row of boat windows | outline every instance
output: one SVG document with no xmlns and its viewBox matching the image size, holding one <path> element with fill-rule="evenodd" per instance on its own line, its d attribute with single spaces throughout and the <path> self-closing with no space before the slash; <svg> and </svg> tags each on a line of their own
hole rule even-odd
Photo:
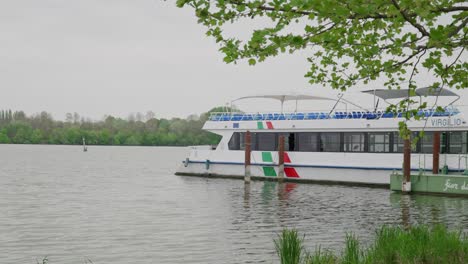
<svg viewBox="0 0 468 264">
<path fill-rule="evenodd" d="M 291 151 L 314 152 L 360 152 L 383 153 L 402 153 L 404 145 L 403 139 L 400 138 L 398 132 L 314 132 L 289 133 L 278 133 L 263 132 L 259 133 L 251 133 L 252 150 L 257 151 L 277 151 L 279 134 L 285 136 L 285 151 Z M 449 153 L 454 154 L 467 153 L 468 145 L 468 131 L 455 132 L 441 132 L 441 153 Z M 412 152 L 417 153 L 432 153 L 433 145 L 433 132 L 425 132 L 423 138 L 419 140 L 417 144 L 413 146 Z M 230 150 L 245 150 L 245 133 L 239 132 L 235 132 L 230 140 L 228 144 Z M 417 136 L 419 132 L 415 132 L 413 137 Z"/>
</svg>

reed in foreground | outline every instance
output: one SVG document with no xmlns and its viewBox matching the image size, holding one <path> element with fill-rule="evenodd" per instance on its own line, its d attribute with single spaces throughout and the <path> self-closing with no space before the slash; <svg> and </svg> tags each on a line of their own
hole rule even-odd
<svg viewBox="0 0 468 264">
<path fill-rule="evenodd" d="M 375 240 L 365 248 L 353 234 L 346 234 L 345 246 L 340 255 L 328 250 L 322 250 L 320 247 L 312 253 L 307 252 L 304 248 L 303 243 L 304 237 L 300 237 L 296 230 L 287 230 L 286 228 L 275 242 L 277 252 L 282 264 L 296 263 L 315 264 L 351 264 L 392 263 L 403 264 L 410 263 L 431 264 L 440 263 L 463 264 L 468 263 L 468 238 L 461 232 L 448 231 L 445 227 L 439 225 L 432 228 L 425 226 L 419 226 L 413 227 L 407 230 L 397 226 L 394 227 L 384 226 L 376 231 Z"/>
<path fill-rule="evenodd" d="M 296 230 L 290 230 L 284 229 L 280 235 L 278 235 L 278 239 L 274 241 L 275 247 L 282 264 L 297 264 L 301 263 L 303 254 L 304 254 L 303 241 L 304 237 L 300 238 Z"/>
</svg>

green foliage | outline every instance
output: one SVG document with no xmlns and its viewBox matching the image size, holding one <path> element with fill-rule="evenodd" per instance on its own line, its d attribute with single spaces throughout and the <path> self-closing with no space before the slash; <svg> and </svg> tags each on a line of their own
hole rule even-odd
<svg viewBox="0 0 468 264">
<path fill-rule="evenodd" d="M 298 234 L 297 230 L 292 230 L 284 229 L 282 232 L 274 242 L 276 250 L 282 264 L 297 264 L 301 263 L 304 252 L 303 243 L 304 238 L 300 238 Z"/>
<path fill-rule="evenodd" d="M 383 227 L 377 231 L 376 239 L 374 243 L 368 250 L 364 259 L 365 263 L 459 263 L 466 263 L 468 260 L 468 239 L 462 236 L 460 232 L 451 232 L 442 226 L 436 226 L 432 229 L 425 226 L 420 226 L 406 230 L 399 228 Z"/>
<path fill-rule="evenodd" d="M 447 230 L 444 226 L 438 225 L 432 228 L 425 226 L 418 226 L 412 227 L 407 230 L 400 227 L 394 227 L 384 226 L 377 230 L 373 243 L 366 248 L 361 247 L 359 241 L 355 236 L 347 234 L 346 239 L 345 247 L 341 255 L 337 257 L 332 251 L 322 251 L 320 248 L 312 254 L 306 253 L 303 263 L 312 264 L 349 264 L 353 263 L 358 264 L 413 263 L 422 263 L 432 264 L 441 263 L 462 264 L 467 263 L 468 257 L 468 238 L 463 236 L 461 232 L 455 232 Z M 302 240 L 295 239 L 296 244 L 295 247 L 302 248 Z M 276 246 L 277 252 L 286 251 L 289 249 Z M 281 256 L 282 252 L 277 254 Z"/>
<path fill-rule="evenodd" d="M 414 95 L 417 87 L 422 87 L 415 80 L 418 74 L 427 72 L 435 77 L 433 82 L 423 85 L 435 88 L 443 87 L 460 89 L 468 87 L 466 52 L 468 28 L 468 6 L 466 1 L 458 0 L 376 0 L 372 1 L 358 0 L 341 1 L 337 0 L 177 0 L 176 5 L 181 8 L 186 7 L 194 9 L 198 22 L 207 28 L 206 35 L 213 38 L 219 45 L 226 63 L 236 63 L 243 60 L 252 66 L 283 53 L 294 53 L 304 50 L 310 66 L 305 76 L 311 84 L 319 84 L 325 87 L 342 90 L 379 80 L 387 88 L 392 89 L 409 88 L 409 95 Z M 395 112 L 400 110 L 406 113 L 406 119 L 420 119 L 414 105 L 423 106 L 408 98 L 392 106 Z M 238 24 L 245 24 L 245 20 L 249 20 L 253 26 L 257 26 L 246 40 L 228 33 Z M 406 137 L 410 130 L 401 132 Z"/>
<path fill-rule="evenodd" d="M 36 260 L 36 264 L 45 264 L 49 263 L 47 256 L 45 257 L 41 260 L 41 262 L 38 260 Z"/>
<path fill-rule="evenodd" d="M 0 129 L 0 144 L 5 144 L 10 143 L 10 140 L 6 132 L 6 129 L 2 129 L 1 131 Z"/>
<path fill-rule="evenodd" d="M 202 118 L 196 120 L 175 118 L 170 120 L 151 118 L 145 122 L 141 121 L 128 121 L 123 119 L 110 116 L 106 117 L 104 121 L 95 122 L 87 121 L 83 119 L 79 120 L 79 116 L 76 112 L 75 115 L 67 114 L 67 122 L 55 121 L 48 113 L 44 112 L 37 115 L 29 117 L 21 111 L 13 113 L 11 110 L 2 110 L 0 113 L 0 144 L 12 143 L 17 144 L 61 144 L 78 145 L 82 144 L 82 138 L 85 138 L 88 145 L 102 145 L 167 146 L 208 145 L 213 145 L 219 142 L 220 136 L 202 130 L 203 125 L 208 117 L 208 113 L 202 114 Z M 211 110 L 220 110 L 223 108 L 215 108 Z"/>
<path fill-rule="evenodd" d="M 347 234 L 346 237 L 345 249 L 342 256 L 342 262 L 348 264 L 359 264 L 362 257 L 362 253 L 360 249 L 359 241 L 358 240 L 355 236 L 351 234 Z"/>
<path fill-rule="evenodd" d="M 213 37 L 221 46 L 220 50 L 225 54 L 224 62 L 231 63 L 246 59 L 251 66 L 284 52 L 292 53 L 302 50 L 309 50 L 311 55 L 308 59 L 311 66 L 306 76 L 311 83 L 323 84 L 336 89 L 345 89 L 361 82 L 366 83 L 380 77 L 386 77 L 385 87 L 398 88 L 403 80 L 408 80 L 413 68 L 421 67 L 438 77 L 448 86 L 458 88 L 466 88 L 468 84 L 466 73 L 468 63 L 459 59 L 467 44 L 468 8 L 464 2 L 459 0 L 434 1 L 430 0 L 380 0 L 374 1 L 352 0 L 348 1 L 324 0 L 291 1 L 285 0 L 178 0 L 176 6 L 181 7 L 188 6 L 194 9 L 198 22 L 207 27 L 207 35 Z M 254 30 L 248 40 L 243 41 L 235 36 L 229 36 L 224 31 L 226 25 L 240 23 L 245 19 L 270 19 L 269 26 Z"/>
<path fill-rule="evenodd" d="M 330 264 L 339 263 L 336 261 L 338 261 L 337 257 L 329 250 L 323 250 L 319 247 L 317 248 L 313 254 L 307 254 L 305 259 L 305 263 L 308 264 Z"/>
</svg>

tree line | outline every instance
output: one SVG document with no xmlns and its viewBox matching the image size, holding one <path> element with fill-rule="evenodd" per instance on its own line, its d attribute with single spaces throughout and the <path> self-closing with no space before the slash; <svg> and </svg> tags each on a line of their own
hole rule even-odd
<svg viewBox="0 0 468 264">
<path fill-rule="evenodd" d="M 130 115 L 127 119 L 111 116 L 106 116 L 102 121 L 94 121 L 82 117 L 78 114 L 67 113 L 65 121 L 55 120 L 50 113 L 44 112 L 28 116 L 22 111 L 0 110 L 0 144 L 54 144 L 75 145 L 82 144 L 83 137 L 88 145 L 122 145 L 145 146 L 177 146 L 218 144 L 220 136 L 202 130 L 202 126 L 209 116 L 209 112 L 221 110 L 215 107 L 212 110 L 199 116 L 193 115 L 186 118 L 161 119 L 155 118 L 155 113 L 149 112 L 144 115 L 139 113 Z"/>
</svg>

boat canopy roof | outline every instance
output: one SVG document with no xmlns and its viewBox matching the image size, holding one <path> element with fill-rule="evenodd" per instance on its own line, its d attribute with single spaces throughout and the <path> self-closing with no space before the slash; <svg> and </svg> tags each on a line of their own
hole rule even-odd
<svg viewBox="0 0 468 264">
<path fill-rule="evenodd" d="M 333 101 L 337 101 L 337 99 L 330 98 L 326 97 L 318 96 L 306 95 L 302 94 L 300 95 L 262 95 L 248 96 L 239 98 L 232 101 L 233 102 L 245 99 L 258 98 L 274 99 L 275 100 L 281 101 L 282 103 L 286 101 L 291 101 L 312 100 L 320 100 Z"/>
<path fill-rule="evenodd" d="M 374 95 L 385 100 L 389 99 L 404 98 L 408 97 L 409 89 L 399 89 L 397 90 L 381 89 L 363 91 L 361 92 Z M 450 96 L 459 97 L 459 95 L 455 93 L 448 89 L 438 88 L 425 87 L 423 88 L 416 88 L 414 96 Z"/>
</svg>

